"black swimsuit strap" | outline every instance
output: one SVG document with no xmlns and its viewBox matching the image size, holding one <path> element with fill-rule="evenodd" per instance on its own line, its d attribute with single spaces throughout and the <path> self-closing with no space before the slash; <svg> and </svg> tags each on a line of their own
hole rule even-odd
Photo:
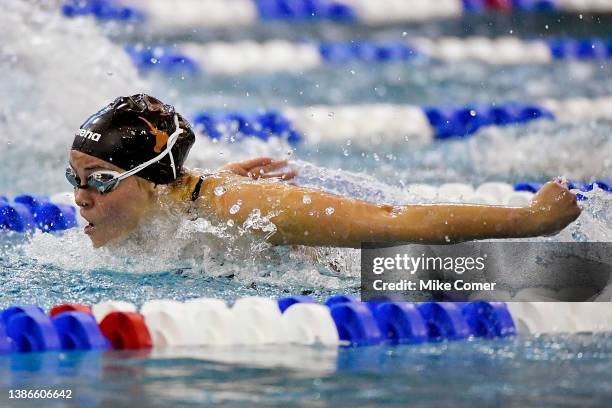
<svg viewBox="0 0 612 408">
<path fill-rule="evenodd" d="M 197 200 L 200 194 L 200 192 L 201 186 L 205 178 L 204 176 L 200 176 L 200 177 L 192 193 L 191 200 L 192 201 L 193 201 Z"/>
</svg>

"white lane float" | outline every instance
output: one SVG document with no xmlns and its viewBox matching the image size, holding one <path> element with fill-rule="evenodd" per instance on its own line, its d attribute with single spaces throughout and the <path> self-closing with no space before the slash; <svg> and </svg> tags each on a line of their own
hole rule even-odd
<svg viewBox="0 0 612 408">
<path fill-rule="evenodd" d="M 322 345 L 331 346 L 340 344 L 338 333 L 334 322 L 327 307 L 321 304 L 305 303 L 298 303 L 290 306 L 283 314 L 282 318 L 288 341 L 292 343 L 308 345 L 320 344 Z"/>
<path fill-rule="evenodd" d="M 109 313 L 114 312 L 137 312 L 137 307 L 132 303 L 124 301 L 117 301 L 110 300 L 106 301 L 100 302 L 92 306 L 92 313 L 96 319 L 97 322 L 101 322 Z"/>
</svg>

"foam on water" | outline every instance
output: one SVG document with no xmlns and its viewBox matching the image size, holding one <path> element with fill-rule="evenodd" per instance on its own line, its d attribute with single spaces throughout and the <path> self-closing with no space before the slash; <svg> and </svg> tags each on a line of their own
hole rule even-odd
<svg viewBox="0 0 612 408">
<path fill-rule="evenodd" d="M 93 249 L 88 239 L 80 229 L 75 229 L 56 235 L 37 232 L 19 247 L 10 251 L 14 263 L 24 260 L 37 269 L 51 268 L 79 273 L 86 271 L 110 271 L 139 274 L 163 273 L 168 271 L 192 274 L 194 276 L 229 276 L 241 283 L 262 282 L 272 285 L 308 287 L 324 287 L 338 289 L 342 287 L 338 279 L 344 277 L 357 277 L 359 272 L 356 250 L 348 249 L 271 247 L 262 237 L 272 234 L 276 229 L 270 218 L 254 211 L 241 226 L 228 222 L 216 222 L 201 218 L 191 221 L 174 216 L 158 217 L 142 225 L 125 240 L 97 250 Z"/>
<path fill-rule="evenodd" d="M 527 126 L 520 126 L 501 129 L 493 128 L 484 129 L 478 136 L 469 142 L 469 153 L 477 171 L 491 178 L 500 178 L 510 176 L 525 178 L 564 176 L 572 180 L 587 181 L 600 178 L 605 179 L 612 175 L 612 139 L 610 133 L 612 121 L 588 121 L 580 123 L 563 123 L 543 121 Z"/>
</svg>

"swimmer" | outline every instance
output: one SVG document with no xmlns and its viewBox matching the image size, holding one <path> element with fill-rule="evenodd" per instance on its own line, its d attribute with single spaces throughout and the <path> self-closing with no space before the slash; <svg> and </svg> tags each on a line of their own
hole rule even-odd
<svg viewBox="0 0 612 408">
<path fill-rule="evenodd" d="M 296 172 L 274 172 L 287 163 L 263 159 L 227 165 L 211 175 L 185 168 L 183 164 L 195 140 L 195 136 L 188 122 L 171 107 L 148 95 L 139 94 L 128 97 L 120 97 L 88 119 L 75 135 L 65 176 L 75 189 L 75 199 L 81 214 L 89 223 L 84 230 L 96 248 L 123 240 L 144 221 L 152 217 L 160 216 L 162 207 L 184 212 L 186 217 L 203 217 L 211 221 L 243 223 L 255 212 L 269 218 L 277 229 L 266 238 L 271 244 L 346 247 L 358 248 L 362 242 L 454 243 L 476 239 L 529 237 L 556 234 L 581 214 L 575 196 L 559 181 L 548 182 L 537 193 L 528 207 L 511 207 L 464 204 L 412 204 L 400 206 L 381 205 L 290 184 L 282 180 L 294 177 Z"/>
</svg>

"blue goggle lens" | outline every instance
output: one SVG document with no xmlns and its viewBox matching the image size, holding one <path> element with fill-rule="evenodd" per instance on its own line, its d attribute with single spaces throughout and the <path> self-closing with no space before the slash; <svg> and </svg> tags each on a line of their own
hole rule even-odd
<svg viewBox="0 0 612 408">
<path fill-rule="evenodd" d="M 81 180 L 71 167 L 67 167 L 65 173 L 67 181 L 75 188 L 83 188 L 92 187 L 102 194 L 110 192 L 118 186 L 120 181 L 117 177 L 119 173 L 113 172 L 108 172 L 100 171 L 90 174 L 87 179 L 87 187 L 81 185 Z"/>
</svg>

